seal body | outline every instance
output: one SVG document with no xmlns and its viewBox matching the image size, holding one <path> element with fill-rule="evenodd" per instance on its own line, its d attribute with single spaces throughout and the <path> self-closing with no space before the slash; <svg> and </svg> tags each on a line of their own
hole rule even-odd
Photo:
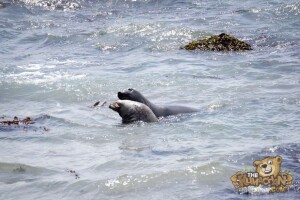
<svg viewBox="0 0 300 200">
<path fill-rule="evenodd" d="M 109 108 L 117 112 L 121 116 L 123 124 L 124 123 L 131 123 L 137 121 L 152 122 L 156 122 L 159 120 L 158 119 L 151 109 L 146 105 L 142 103 L 134 101 L 128 100 L 119 100 L 109 105 Z"/>
<path fill-rule="evenodd" d="M 130 88 L 131 89 L 126 90 L 123 92 L 118 92 L 118 98 L 122 100 L 129 100 L 139 102 L 144 104 L 148 106 L 153 112 L 156 116 L 157 117 L 163 117 L 171 115 L 175 115 L 179 114 L 186 113 L 198 112 L 200 110 L 184 106 L 158 106 L 152 103 L 146 98 L 138 91 L 134 89 Z"/>
</svg>

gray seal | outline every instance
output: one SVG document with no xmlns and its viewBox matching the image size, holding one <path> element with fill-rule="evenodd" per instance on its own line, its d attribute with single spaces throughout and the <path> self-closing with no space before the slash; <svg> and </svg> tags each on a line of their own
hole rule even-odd
<svg viewBox="0 0 300 200">
<path fill-rule="evenodd" d="M 118 92 L 118 98 L 122 100 L 129 100 L 139 102 L 144 104 L 148 106 L 153 112 L 156 116 L 157 117 L 163 117 L 171 115 L 175 115 L 185 113 L 191 113 L 200 111 L 198 109 L 182 106 L 158 106 L 152 103 L 146 98 L 138 91 L 134 89 L 130 88 L 131 89 L 126 90 L 123 92 Z"/>
<path fill-rule="evenodd" d="M 159 120 L 158 119 L 149 107 L 142 103 L 140 103 L 135 101 L 125 100 L 119 100 L 109 105 L 109 108 L 117 112 L 121 116 L 123 124 L 124 123 L 131 123 L 136 121 L 151 122 L 156 122 Z"/>
</svg>

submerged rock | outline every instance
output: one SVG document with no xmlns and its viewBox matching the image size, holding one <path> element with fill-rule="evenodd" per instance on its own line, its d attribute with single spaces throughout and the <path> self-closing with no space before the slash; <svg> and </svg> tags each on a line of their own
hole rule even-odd
<svg viewBox="0 0 300 200">
<path fill-rule="evenodd" d="M 181 49 L 190 50 L 194 50 L 213 51 L 237 51 L 252 50 L 251 46 L 245 42 L 238 39 L 230 35 L 223 33 L 222 34 L 209 37 L 209 38 L 198 40 L 193 41 L 186 45 L 182 47 L 181 48 Z"/>
</svg>

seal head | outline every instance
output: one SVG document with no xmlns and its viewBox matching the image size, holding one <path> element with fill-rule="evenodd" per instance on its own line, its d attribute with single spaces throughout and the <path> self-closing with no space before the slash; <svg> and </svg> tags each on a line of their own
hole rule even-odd
<svg viewBox="0 0 300 200">
<path fill-rule="evenodd" d="M 121 100 L 129 100 L 138 102 L 146 104 L 149 103 L 147 99 L 138 91 L 132 88 L 128 88 L 130 89 L 123 91 L 125 92 L 118 92 L 118 98 Z"/>
<path fill-rule="evenodd" d="M 119 114 L 122 119 L 123 124 L 124 123 L 131 123 L 137 121 L 152 122 L 156 122 L 159 120 L 158 119 L 149 107 L 144 104 L 135 101 L 125 100 L 119 100 L 109 105 L 109 108 L 115 111 Z"/>
</svg>

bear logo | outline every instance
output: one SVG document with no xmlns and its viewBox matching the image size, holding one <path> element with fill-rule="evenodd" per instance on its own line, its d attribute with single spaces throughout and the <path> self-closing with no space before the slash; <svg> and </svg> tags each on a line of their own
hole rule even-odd
<svg viewBox="0 0 300 200">
<path fill-rule="evenodd" d="M 269 186 L 269 192 L 284 192 L 288 191 L 292 184 L 293 178 L 290 171 L 285 171 L 281 172 L 282 156 L 276 156 L 272 157 L 270 156 L 261 160 L 257 160 L 253 162 L 253 166 L 256 168 L 255 171 L 250 169 L 250 171 L 248 170 L 243 171 L 239 171 L 230 178 L 234 187 L 240 191 L 254 192 L 261 191 L 256 189 L 261 189 L 261 186 Z"/>
<path fill-rule="evenodd" d="M 275 179 L 279 175 L 281 166 L 282 160 L 281 156 L 276 156 L 274 157 L 266 157 L 262 160 L 257 160 L 253 162 L 253 166 L 256 167 L 256 172 L 260 175 L 258 176 L 264 177 L 268 177 L 273 175 Z"/>
</svg>

